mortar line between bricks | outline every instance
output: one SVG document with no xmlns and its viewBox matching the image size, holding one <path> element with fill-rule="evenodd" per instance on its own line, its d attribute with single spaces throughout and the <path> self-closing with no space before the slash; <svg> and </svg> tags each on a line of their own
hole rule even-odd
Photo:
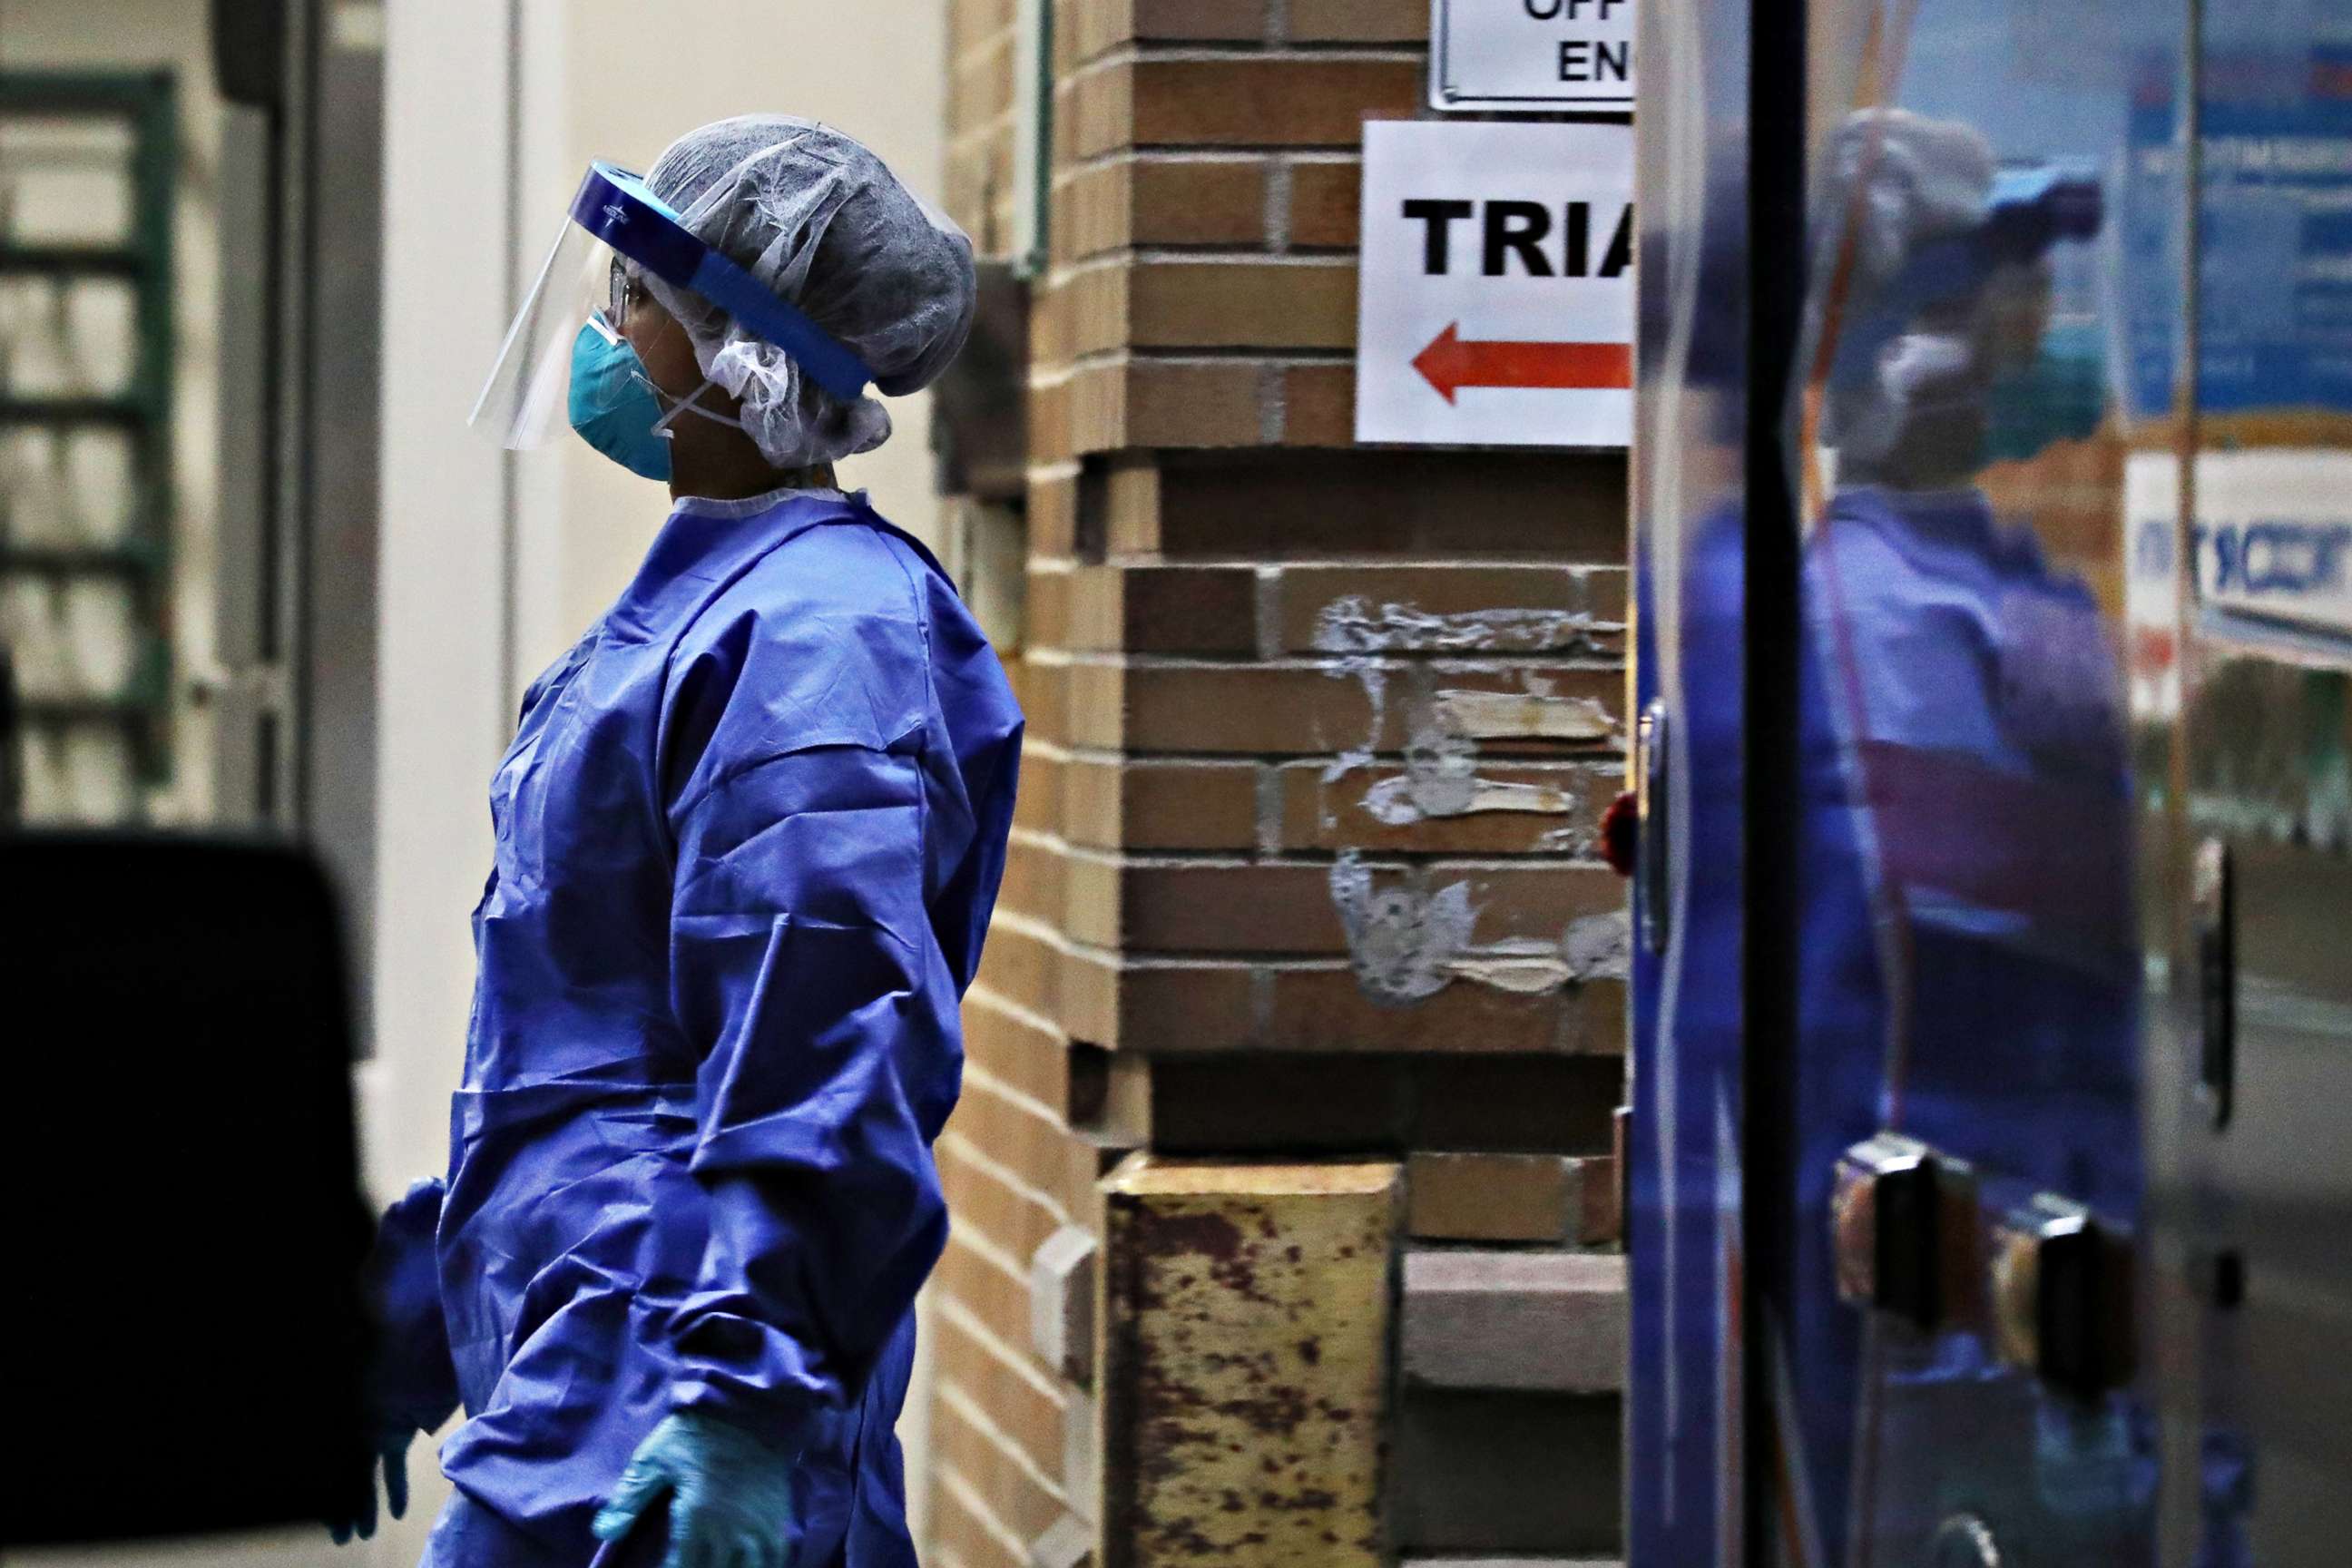
<svg viewBox="0 0 2352 1568">
<path fill-rule="evenodd" d="M 1167 961 L 1155 965 L 1133 963 L 1134 950 L 1076 941 L 1057 926 L 1019 912 L 1001 910 L 993 916 L 992 924 L 1020 933 L 1064 955 L 1098 963 L 1116 970 L 1157 967 L 1166 969 L 1246 969 L 1254 958 L 1231 952 L 1194 953 L 1192 950 L 1155 952 L 1151 956 Z"/>
<path fill-rule="evenodd" d="M 1285 258 L 1356 264 L 1359 255 L 1358 247 L 1352 245 L 1283 245 L 1277 247 L 1263 241 L 1257 249 L 1222 242 L 1181 243 L 1160 241 L 1150 247 L 1159 260 L 1189 261 L 1228 259 L 1235 261 L 1276 262 Z M 1104 259 L 1134 259 L 1138 248 L 1131 244 L 1113 244 L 1074 254 L 1066 265 L 1076 266 Z"/>
<path fill-rule="evenodd" d="M 1076 171 L 1121 158 L 1160 159 L 1191 155 L 1216 151 L 1265 158 L 1288 156 L 1336 163 L 1360 154 L 1360 132 L 1358 140 L 1254 143 L 1230 141 L 1199 141 L 1131 142 L 1117 143 L 1057 167 Z"/>
<path fill-rule="evenodd" d="M 1059 1383 L 1042 1373 L 1024 1355 L 1000 1337 L 970 1308 L 951 1295 L 942 1295 L 939 1304 L 941 1316 L 983 1348 L 992 1358 L 1016 1371 L 1019 1376 L 1066 1413 L 1068 1407 L 1068 1393 Z"/>
<path fill-rule="evenodd" d="M 1069 1224 L 1068 1210 L 1056 1194 L 1033 1185 L 1021 1173 L 988 1153 L 970 1134 L 946 1130 L 938 1142 L 955 1156 L 1026 1203 L 1046 1211 L 1058 1224 Z M 1058 1116 L 1050 1119 L 1050 1123 L 1056 1131 L 1065 1131 Z M 1023 1259 L 1017 1266 L 1025 1275 L 1026 1262 Z"/>
<path fill-rule="evenodd" d="M 1469 653 L 1441 650 L 1360 653 L 1351 650 L 1292 650 L 1278 659 L 1260 659 L 1255 654 L 1151 653 L 1130 650 L 1061 648 L 1070 669 L 1132 668 L 1158 671 L 1248 669 L 1328 674 L 1336 679 L 1352 677 L 1370 668 L 1398 673 L 1435 664 L 1441 673 L 1469 675 L 1513 674 L 1528 669 L 1621 674 L 1625 665 L 1622 657 L 1538 652 Z"/>
<path fill-rule="evenodd" d="M 947 1245 L 950 1247 L 961 1247 L 981 1260 L 982 1264 L 1017 1284 L 1025 1291 L 1029 1283 L 1027 1266 L 973 1226 L 951 1226 Z"/>
<path fill-rule="evenodd" d="M 1068 649 L 1067 668 L 1164 670 L 1169 668 L 1300 670 L 1351 677 L 1370 665 L 1352 662 L 1360 657 L 1387 661 L 1376 667 L 1391 673 L 1435 666 L 1441 674 L 1493 675 L 1529 671 L 1539 673 L 1622 673 L 1623 660 L 1618 658 L 1538 653 L 1468 656 L 1444 652 L 1389 652 L 1377 656 L 1295 651 L 1278 659 L 1262 658 L 1253 653 L 1160 652 L 1129 649 Z"/>
<path fill-rule="evenodd" d="M 1239 872 L 1262 869 L 1326 870 L 1344 854 L 1352 855 L 1369 870 L 1443 869 L 1480 873 L 1537 868 L 1550 872 L 1580 868 L 1606 868 L 1607 863 L 1595 855 L 1538 850 L 1475 854 L 1443 849 L 1395 848 L 1358 845 L 1343 850 L 1293 847 L 1270 853 L 1236 852 L 1229 848 L 1192 851 L 1151 850 L 1135 853 L 1090 846 L 1072 847 L 1066 856 L 1119 870 L 1158 871 L 1188 870 Z M 1440 823 L 1462 820 L 1457 818 L 1437 818 Z"/>
<path fill-rule="evenodd" d="M 1188 555 L 1178 561 L 1139 560 L 1123 566 L 1132 572 L 1156 566 L 1172 572 L 1208 568 L 1260 570 L 1280 575 L 1305 571 L 1338 571 L 1371 575 L 1387 574 L 1429 575 L 1512 571 L 1553 575 L 1588 576 L 1594 574 L 1624 574 L 1630 567 L 1607 562 L 1566 562 L 1544 556 L 1493 556 L 1466 561 L 1457 557 L 1421 558 L 1403 556 L 1298 556 L 1269 561 L 1262 556 L 1236 553 L 1229 555 Z M 1031 563 L 1031 570 L 1066 569 L 1074 564 L 1068 557 L 1034 557 Z"/>
<path fill-rule="evenodd" d="M 1194 247 L 1160 245 L 1128 246 L 1071 260 L 1054 268 L 1047 277 L 1048 290 L 1056 290 L 1099 273 L 1146 265 L 1179 264 L 1318 269 L 1337 272 L 1354 269 L 1352 252 L 1278 253 L 1264 249 L 1262 241 L 1257 248 L 1232 246 Z"/>
<path fill-rule="evenodd" d="M 1112 562 L 1132 571 L 1158 565 L 1171 571 L 1214 567 L 1263 569 L 1283 574 L 1307 571 L 1338 571 L 1368 575 L 1393 574 L 1416 576 L 1488 573 L 1501 571 L 1584 576 L 1599 574 L 1625 574 L 1631 568 L 1608 562 L 1567 562 L 1541 556 L 1493 556 L 1466 560 L 1455 557 L 1315 555 L 1269 559 L 1260 556 L 1237 553 L 1187 555 L 1179 560 L 1139 558 L 1129 563 Z M 1070 561 L 1069 557 L 1035 557 L 1033 567 L 1056 566 Z"/>
<path fill-rule="evenodd" d="M 937 1484 L 978 1521 L 983 1531 L 1006 1549 L 1017 1563 L 1030 1562 L 1029 1550 L 1031 1543 L 1022 1540 L 993 1512 L 992 1509 L 970 1482 L 951 1467 L 942 1467 L 936 1474 Z"/>
<path fill-rule="evenodd" d="M 1049 1195 L 1027 1185 L 1000 1163 L 982 1153 L 969 1136 L 944 1132 L 936 1145 L 950 1162 L 965 1165 L 980 1176 L 1005 1189 L 1022 1201 L 1045 1210 L 1057 1227 L 1071 1223 L 1066 1208 Z M 1026 1279 L 1027 1261 L 1007 1256 L 1004 1263 L 1006 1273 Z"/>
<path fill-rule="evenodd" d="M 1139 262 L 1159 265 L 1184 263 L 1278 265 L 1315 265 L 1337 268 L 1355 266 L 1358 249 L 1352 246 L 1289 247 L 1287 241 L 1262 238 L 1253 244 L 1239 245 L 1222 241 L 1129 243 L 1106 247 L 1073 257 L 1062 265 L 1071 269 L 1099 270 L 1108 263 L 1132 265 Z M 1049 288 L 1058 286 L 1058 279 L 1049 278 Z"/>
<path fill-rule="evenodd" d="M 1063 1224 L 1070 1222 L 1067 1208 L 1058 1194 L 1033 1184 L 1022 1173 L 989 1153 L 971 1134 L 949 1130 L 942 1131 L 940 1142 L 952 1141 L 952 1145 L 966 1161 L 1028 1203 L 1043 1208 Z M 1015 1107 L 1061 1133 L 1067 1130 L 1061 1117 L 1046 1107 L 1030 1112 L 1014 1101 Z M 996 1081 L 981 1073 L 983 1092 L 993 1093 Z"/>
<path fill-rule="evenodd" d="M 1065 1125 L 1062 1116 L 1053 1106 L 988 1069 L 967 1059 L 963 1066 L 963 1080 L 966 1085 L 979 1085 L 1039 1119 L 1058 1127 Z"/>
<path fill-rule="evenodd" d="M 1131 37 L 1115 42 L 1110 47 L 1055 75 L 1056 96 L 1093 76 L 1118 67 L 1141 63 L 1211 63 L 1299 61 L 1426 64 L 1427 47 L 1369 45 L 1353 41 L 1286 43 L 1276 46 L 1250 41 L 1196 40 L 1162 42 Z"/>
<path fill-rule="evenodd" d="M 999 908 L 992 916 L 992 929 L 1000 927 L 1031 938 L 1063 952 L 1071 952 L 1071 945 L 1066 934 L 1058 927 L 1013 910 Z"/>
<path fill-rule="evenodd" d="M 1229 349 L 1190 347 L 1160 350 L 1127 347 L 1110 350 L 1091 350 L 1055 363 L 1055 369 L 1069 373 L 1057 379 L 1063 383 L 1088 370 L 1128 368 L 1141 365 L 1177 368 L 1209 368 L 1235 365 L 1285 369 L 1352 365 L 1353 358 L 1344 351 L 1318 351 L 1288 347 L 1275 350 L 1245 346 Z"/>
<path fill-rule="evenodd" d="M 1276 156 L 1298 163 L 1358 164 L 1361 163 L 1360 146 L 1342 143 L 1256 144 L 1221 142 L 1126 144 L 1057 163 L 1055 170 L 1055 188 L 1119 164 L 1209 163 L 1256 163 Z M 992 131 L 980 133 L 978 140 L 994 134 Z"/>
<path fill-rule="evenodd" d="M 1339 752 L 1174 752 L 1150 748 L 1129 750 L 1088 746 L 1067 747 L 1060 761 L 1092 765 L 1125 766 L 1132 763 L 1223 766 L 1269 764 L 1280 767 L 1326 767 L 1338 759 Z M 1591 743 L 1570 747 L 1564 743 L 1526 752 L 1493 752 L 1481 754 L 1500 765 L 1534 768 L 1547 766 L 1586 771 L 1622 771 L 1624 760 L 1620 752 Z M 1407 753 L 1400 748 L 1360 754 L 1370 760 L 1349 770 L 1352 773 L 1403 766 Z"/>
<path fill-rule="evenodd" d="M 940 1385 L 941 1400 L 1006 1457 L 1058 1505 L 1067 1509 L 1068 1498 L 1065 1484 L 1051 1476 L 964 1391 L 951 1384 Z"/>
<path fill-rule="evenodd" d="M 1056 1021 L 1026 1006 L 1009 995 L 975 983 L 966 993 L 966 1001 L 989 1009 L 1066 1044 L 1069 1038 L 1067 1030 Z"/>
<path fill-rule="evenodd" d="M 1265 155 L 1256 151 L 1237 151 L 1226 144 L 1192 145 L 1166 151 L 1127 148 L 1095 153 L 1055 165 L 1055 190 L 1107 168 L 1150 160 L 1154 164 L 1198 163 L 1255 164 Z"/>
<path fill-rule="evenodd" d="M 1123 855 L 1120 851 L 1089 845 L 1080 847 L 1087 854 L 1114 859 L 1121 869 L 1168 870 L 1200 868 L 1218 870 L 1274 869 L 1328 870 L 1343 851 L 1309 845 L 1262 848 L 1247 852 L 1254 858 L 1235 862 L 1231 847 L 1194 851 L 1152 848 L 1146 859 Z M 1454 869 L 1463 864 L 1458 850 L 1355 847 L 1359 854 L 1375 857 L 1363 862 L 1370 868 L 1394 871 Z M 1607 868 L 1607 862 L 1592 852 L 1531 849 L 1509 852 L 1512 866 L 1559 872 Z M 1461 818 L 1437 818 L 1439 823 L 1460 822 Z"/>
</svg>

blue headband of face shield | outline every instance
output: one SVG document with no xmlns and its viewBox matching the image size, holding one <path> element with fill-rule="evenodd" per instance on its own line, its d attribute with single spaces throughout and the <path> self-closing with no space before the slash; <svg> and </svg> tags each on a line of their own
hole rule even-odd
<svg viewBox="0 0 2352 1568">
<path fill-rule="evenodd" d="M 817 384 L 842 402 L 860 399 L 872 376 L 861 360 L 797 308 L 763 287 L 744 269 L 686 228 L 679 217 L 636 176 L 607 163 L 593 163 L 572 202 L 571 217 L 583 229 L 650 274 L 692 292 L 730 313 L 740 324 L 792 358 Z"/>
</svg>

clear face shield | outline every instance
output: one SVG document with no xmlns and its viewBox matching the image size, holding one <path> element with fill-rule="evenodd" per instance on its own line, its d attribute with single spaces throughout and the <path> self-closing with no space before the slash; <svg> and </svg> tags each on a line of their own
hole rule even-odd
<svg viewBox="0 0 2352 1568">
<path fill-rule="evenodd" d="M 567 426 L 581 335 L 593 332 L 606 344 L 620 342 L 631 303 L 647 297 L 632 265 L 610 246 L 567 217 L 503 342 L 496 362 L 469 417 L 468 424 L 511 450 L 536 447 Z"/>
<path fill-rule="evenodd" d="M 563 225 L 509 330 L 467 423 L 509 448 L 533 447 L 570 423 L 575 395 L 593 400 L 610 396 L 609 386 L 574 386 L 575 370 L 609 369 L 613 356 L 593 352 L 619 342 L 632 310 L 648 307 L 646 276 L 693 292 L 731 314 L 740 325 L 793 357 L 817 384 L 845 401 L 861 397 L 870 378 L 862 362 L 793 306 L 770 291 L 731 260 L 706 245 L 635 175 L 602 162 L 591 165 Z"/>
</svg>

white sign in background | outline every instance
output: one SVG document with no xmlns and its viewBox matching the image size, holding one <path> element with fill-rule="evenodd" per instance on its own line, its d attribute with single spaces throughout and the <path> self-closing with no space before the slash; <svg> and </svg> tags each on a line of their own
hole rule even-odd
<svg viewBox="0 0 2352 1568">
<path fill-rule="evenodd" d="M 2198 519 L 2192 528 L 2197 605 L 2338 637 L 2352 636 L 2352 455 L 2328 448 L 2254 448 L 2199 454 L 2196 462 Z M 2137 647 L 2165 647 L 2177 568 L 2171 535 L 2179 500 L 2178 460 L 2168 454 L 2136 454 L 2126 461 L 2126 495 L 2133 534 L 2126 605 Z M 2177 676 L 2168 668 L 2164 672 L 2174 683 L 2164 692 L 2177 707 Z"/>
<path fill-rule="evenodd" d="M 1370 121 L 1365 126 L 1356 437 L 1360 442 L 1624 447 L 1631 433 L 1630 356 L 1634 315 L 1632 127 L 1620 124 Z"/>
<path fill-rule="evenodd" d="M 1593 109 L 1633 108 L 1635 100 L 1634 48 L 1635 0 L 1433 0 L 1432 23 L 1431 104 L 1439 110 L 1478 111 L 1570 105 Z"/>
</svg>

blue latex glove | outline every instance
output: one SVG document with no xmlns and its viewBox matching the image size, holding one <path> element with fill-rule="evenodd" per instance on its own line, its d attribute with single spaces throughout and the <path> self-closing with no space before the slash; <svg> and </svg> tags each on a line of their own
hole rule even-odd
<svg viewBox="0 0 2352 1568">
<path fill-rule="evenodd" d="M 793 1511 L 794 1458 L 721 1418 L 688 1412 L 669 1415 L 640 1444 L 611 1498 L 593 1521 L 593 1533 L 606 1542 L 624 1539 L 653 1502 L 668 1494 L 670 1545 L 662 1568 L 784 1568 Z"/>
<path fill-rule="evenodd" d="M 373 1472 L 379 1463 L 383 1473 L 384 1503 L 394 1520 L 404 1517 L 409 1497 L 406 1466 L 408 1450 L 416 1434 L 413 1428 L 382 1430 L 372 1444 L 372 1458 L 362 1501 L 359 1501 L 356 1518 L 329 1522 L 330 1533 L 337 1545 L 346 1544 L 354 1537 L 371 1540 L 379 1523 Z"/>
</svg>

